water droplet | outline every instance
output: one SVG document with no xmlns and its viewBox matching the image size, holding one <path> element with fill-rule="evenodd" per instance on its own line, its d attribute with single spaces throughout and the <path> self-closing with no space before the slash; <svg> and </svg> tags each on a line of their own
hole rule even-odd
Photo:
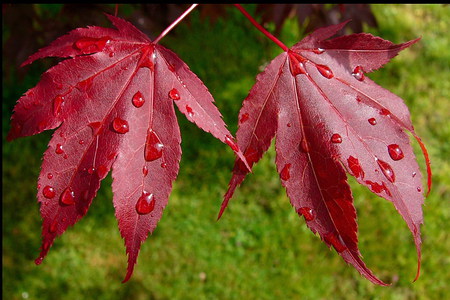
<svg viewBox="0 0 450 300">
<path fill-rule="evenodd" d="M 164 146 L 157 135 L 153 130 L 149 130 L 147 134 L 145 147 L 144 152 L 144 157 L 146 161 L 153 161 L 162 157 L 162 153 Z"/>
<path fill-rule="evenodd" d="M 314 213 L 312 209 L 308 207 L 300 207 L 297 211 L 298 214 L 303 216 L 304 217 L 306 221 L 310 221 L 314 220 Z"/>
<path fill-rule="evenodd" d="M 56 217 L 51 224 L 49 228 L 49 232 L 51 233 L 55 233 L 57 231 L 58 221 Z"/>
<path fill-rule="evenodd" d="M 388 146 L 388 151 L 391 158 L 396 161 L 400 160 L 405 157 L 400 147 L 396 144 L 392 144 Z"/>
<path fill-rule="evenodd" d="M 98 177 L 100 178 L 98 179 L 104 179 L 108 173 L 108 170 L 106 166 L 104 165 L 100 165 L 99 167 L 98 165 L 97 171 L 97 173 L 96 171 Z"/>
<path fill-rule="evenodd" d="M 369 124 L 374 125 L 378 124 L 377 123 L 376 119 L 374 118 L 369 118 L 368 120 Z"/>
<path fill-rule="evenodd" d="M 162 164 L 161 162 L 161 168 L 166 168 L 167 167 L 167 163 L 163 162 Z"/>
<path fill-rule="evenodd" d="M 334 77 L 334 75 L 330 68 L 328 66 L 324 65 L 317 64 L 319 65 L 316 65 L 317 70 L 319 71 L 321 75 L 328 79 L 330 79 Z"/>
<path fill-rule="evenodd" d="M 55 151 L 56 154 L 60 154 L 64 153 L 64 151 L 62 145 L 58 143 L 56 146 Z"/>
<path fill-rule="evenodd" d="M 247 113 L 245 113 L 241 115 L 240 122 L 241 124 L 245 122 L 249 119 L 249 114 Z"/>
<path fill-rule="evenodd" d="M 97 170 L 93 167 L 87 169 L 88 174 L 92 174 L 90 175 L 95 174 L 93 173 Z"/>
<path fill-rule="evenodd" d="M 90 77 L 85 80 L 81 81 L 77 84 L 77 88 L 82 91 L 86 91 L 90 89 L 91 89 L 92 85 L 93 85 L 93 81 L 94 77 Z"/>
<path fill-rule="evenodd" d="M 295 76 L 299 75 L 300 74 L 307 74 L 307 72 L 305 68 L 304 63 L 306 60 L 306 59 L 296 53 L 292 52 L 289 52 L 289 56 L 290 60 L 289 59 L 290 65 L 290 70 L 292 75 Z"/>
<path fill-rule="evenodd" d="M 52 173 L 48 173 L 47 176 L 48 179 L 52 179 L 53 178 L 53 174 Z"/>
<path fill-rule="evenodd" d="M 191 107 L 187 105 L 186 106 L 186 110 L 190 117 L 191 117 L 195 114 L 194 113 Z"/>
<path fill-rule="evenodd" d="M 393 183 L 395 182 L 395 174 L 391 166 L 387 163 L 379 159 L 377 159 L 377 162 L 383 173 L 388 180 Z"/>
<path fill-rule="evenodd" d="M 67 153 L 66 155 L 65 153 L 63 156 L 64 159 L 67 159 L 68 157 Z"/>
<path fill-rule="evenodd" d="M 363 81 L 365 78 L 364 72 L 361 66 L 358 66 L 353 70 L 352 75 L 359 81 Z"/>
<path fill-rule="evenodd" d="M 85 54 L 102 51 L 104 48 L 106 44 L 110 42 L 110 38 L 108 37 L 96 38 L 87 37 L 83 37 L 74 43 L 74 47 L 80 50 L 84 54 Z"/>
<path fill-rule="evenodd" d="M 358 159 L 352 156 L 350 156 L 347 161 L 350 169 L 355 177 L 358 178 L 360 177 L 362 179 L 364 178 L 365 174 L 360 164 Z"/>
<path fill-rule="evenodd" d="M 143 167 L 142 171 L 144 176 L 147 176 L 149 171 L 148 170 L 147 166 L 143 166 Z"/>
<path fill-rule="evenodd" d="M 45 186 L 42 192 L 44 197 L 50 199 L 54 197 L 55 195 L 55 191 L 53 187 L 49 186 Z"/>
<path fill-rule="evenodd" d="M 175 66 L 173 64 L 169 63 L 168 65 L 168 69 L 172 72 L 175 72 Z"/>
<path fill-rule="evenodd" d="M 55 97 L 53 103 L 53 112 L 54 116 L 56 116 L 60 113 L 62 106 L 64 102 L 64 97 L 60 95 L 59 95 Z"/>
<path fill-rule="evenodd" d="M 310 150 L 309 145 L 306 139 L 304 138 L 306 137 L 303 137 L 299 145 L 299 149 L 301 152 L 308 153 Z"/>
<path fill-rule="evenodd" d="M 342 143 L 342 138 L 339 134 L 335 133 L 337 134 L 333 134 L 331 138 L 331 142 L 336 144 L 337 143 Z"/>
<path fill-rule="evenodd" d="M 312 50 L 314 51 L 313 52 L 316 54 L 321 54 L 326 50 L 322 48 L 316 48 Z"/>
<path fill-rule="evenodd" d="M 332 245 L 338 253 L 345 251 L 347 248 L 341 241 L 339 237 L 336 234 L 332 233 L 328 233 L 324 235 L 324 240 L 328 243 Z"/>
<path fill-rule="evenodd" d="M 225 137 L 225 141 L 228 146 L 230 146 L 230 147 L 233 151 L 237 152 L 239 151 L 239 147 L 238 146 L 231 136 L 228 135 Z"/>
<path fill-rule="evenodd" d="M 290 170 L 291 164 L 289 163 L 285 165 L 282 170 L 280 174 L 281 179 L 285 181 L 290 179 Z"/>
<path fill-rule="evenodd" d="M 112 126 L 113 124 L 113 129 L 118 133 L 123 134 L 127 133 L 129 130 L 129 126 L 127 121 L 117 117 L 113 120 Z"/>
<path fill-rule="evenodd" d="M 384 108 L 383 107 L 380 111 L 380 115 L 389 116 L 391 113 L 388 109 Z"/>
<path fill-rule="evenodd" d="M 44 258 L 44 257 L 41 256 L 39 257 L 36 259 L 35 258 L 35 263 L 36 265 L 40 265 L 42 262 Z"/>
<path fill-rule="evenodd" d="M 420 192 L 422 192 L 422 188 L 421 187 L 417 187 L 417 191 Z"/>
<path fill-rule="evenodd" d="M 384 182 L 381 183 L 383 184 L 376 183 L 378 182 L 373 182 L 369 180 L 366 180 L 365 183 L 369 185 L 370 185 L 370 189 L 375 193 L 380 193 L 383 191 L 385 191 L 390 197 L 391 195 L 391 194 L 389 190 L 386 186 Z"/>
<path fill-rule="evenodd" d="M 137 92 L 136 92 L 132 98 L 132 104 L 137 108 L 139 108 L 143 106 L 145 102 L 145 100 L 141 92 L 139 91 Z"/>
<path fill-rule="evenodd" d="M 110 56 L 111 58 L 115 56 L 115 53 L 114 52 L 110 52 L 109 54 L 109 58 Z"/>
<path fill-rule="evenodd" d="M 292 126 L 291 123 L 287 123 L 287 127 L 291 127 Z"/>
<path fill-rule="evenodd" d="M 82 145 L 84 144 L 84 140 L 79 140 L 79 144 Z"/>
<path fill-rule="evenodd" d="M 64 190 L 64 191 L 61 195 L 60 200 L 62 204 L 67 205 L 73 205 L 75 202 L 75 195 L 71 188 L 69 187 Z"/>
<path fill-rule="evenodd" d="M 177 89 L 173 88 L 169 91 L 169 93 L 168 94 L 171 99 L 174 100 L 178 100 L 180 99 L 180 95 Z"/>
<path fill-rule="evenodd" d="M 416 172 L 413 172 L 412 175 L 413 179 L 417 174 Z"/>
<path fill-rule="evenodd" d="M 141 196 L 138 200 L 136 204 L 136 210 L 138 214 L 144 215 L 149 213 L 153 211 L 155 206 L 155 200 L 153 194 L 149 193 L 150 192 L 143 191 L 142 195 Z"/>
<path fill-rule="evenodd" d="M 88 126 L 91 127 L 92 131 L 93 131 L 93 135 L 96 136 L 102 133 L 103 131 L 103 123 L 101 122 L 91 122 L 93 123 L 89 123 Z"/>
<path fill-rule="evenodd" d="M 152 71 L 154 71 L 154 63 L 153 63 L 151 58 L 150 58 L 154 52 L 154 50 L 153 46 L 149 45 L 149 46 L 144 48 L 141 52 L 142 54 L 138 63 L 138 67 L 140 68 L 144 68 L 144 67 L 149 69 Z"/>
</svg>

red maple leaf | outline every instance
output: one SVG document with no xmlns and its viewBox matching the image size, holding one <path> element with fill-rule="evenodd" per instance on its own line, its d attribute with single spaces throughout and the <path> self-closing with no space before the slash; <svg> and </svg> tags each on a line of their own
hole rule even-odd
<svg viewBox="0 0 450 300">
<path fill-rule="evenodd" d="M 431 171 L 426 149 L 414 131 L 408 109 L 402 99 L 371 81 L 365 74 L 381 67 L 402 50 L 415 43 L 418 39 L 397 45 L 369 34 L 355 34 L 329 39 L 347 23 L 342 23 L 317 30 L 272 60 L 262 73 L 257 76 L 257 80 L 244 102 L 239 115 L 239 128 L 236 134 L 238 144 L 251 166 L 259 160 L 270 145 L 272 139 L 276 134 L 276 165 L 283 185 L 297 213 L 303 216 L 308 227 L 322 239 L 329 247 L 333 246 L 346 262 L 352 265 L 363 275 L 375 284 L 386 285 L 365 266 L 358 248 L 356 214 L 350 187 L 347 181 L 346 172 L 354 176 L 359 183 L 368 187 L 372 192 L 392 202 L 407 224 L 413 235 L 418 254 L 419 266 L 416 278 L 419 274 L 420 264 L 420 226 L 423 222 L 422 210 L 423 198 L 421 173 L 409 141 L 407 131 L 417 139 L 425 155 L 429 180 L 428 189 L 431 185 Z M 241 160 L 237 157 L 228 191 L 224 198 L 219 216 L 220 217 L 237 187 L 249 172 Z"/>
<path fill-rule="evenodd" d="M 230 146 L 237 155 L 244 159 L 215 106 L 213 98 L 201 81 L 176 54 L 154 42 L 128 22 L 116 17 L 107 16 L 117 29 L 97 27 L 79 28 L 61 37 L 29 58 L 23 65 L 31 63 L 37 59 L 52 56 L 73 58 L 64 60 L 44 73 L 39 83 L 18 100 L 12 118 L 12 127 L 7 140 L 31 135 L 59 127 L 54 133 L 45 153 L 38 182 L 38 199 L 43 220 L 41 253 L 35 263 L 40 264 L 56 238 L 85 215 L 103 180 L 112 168 L 115 213 L 128 255 L 128 270 L 124 281 L 130 279 L 141 244 L 155 228 L 167 203 L 173 180 L 177 177 L 181 155 L 181 139 L 173 103 L 192 122 L 202 129 Z"/>
</svg>

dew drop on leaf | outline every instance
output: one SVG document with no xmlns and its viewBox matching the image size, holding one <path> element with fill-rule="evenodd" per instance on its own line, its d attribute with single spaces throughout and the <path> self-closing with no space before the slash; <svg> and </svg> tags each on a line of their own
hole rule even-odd
<svg viewBox="0 0 450 300">
<path fill-rule="evenodd" d="M 341 143 L 342 143 L 342 137 L 338 134 L 333 134 L 331 138 L 331 142 L 336 144 Z"/>
<path fill-rule="evenodd" d="M 45 186 L 42 192 L 44 197 L 50 199 L 54 197 L 55 195 L 55 191 L 53 187 L 49 186 Z"/>
<path fill-rule="evenodd" d="M 53 174 L 52 173 L 48 173 L 47 176 L 48 179 L 52 179 L 53 178 Z"/>
<path fill-rule="evenodd" d="M 304 137 L 303 137 L 299 145 L 299 149 L 301 152 L 308 153 L 310 151 L 308 143 Z"/>
<path fill-rule="evenodd" d="M 334 74 L 333 73 L 329 67 L 325 65 L 319 65 L 321 64 L 317 65 L 316 66 L 317 70 L 319 71 L 321 75 L 328 79 L 329 79 L 333 78 Z"/>
<path fill-rule="evenodd" d="M 348 165 L 353 174 L 356 178 L 359 178 L 363 179 L 365 174 L 360 164 L 358 159 L 352 156 L 350 156 L 347 161 L 348 163 Z"/>
<path fill-rule="evenodd" d="M 237 144 L 233 139 L 232 137 L 227 135 L 225 139 L 226 144 L 229 146 L 230 146 L 231 149 L 236 152 L 239 151 L 238 145 Z"/>
<path fill-rule="evenodd" d="M 60 200 L 62 204 L 67 205 L 73 205 L 75 202 L 75 195 L 71 188 L 69 187 L 65 189 L 61 195 Z"/>
<path fill-rule="evenodd" d="M 317 48 L 313 49 L 313 52 L 316 54 L 320 54 L 324 53 L 325 50 L 322 48 Z"/>
<path fill-rule="evenodd" d="M 60 154 L 64 153 L 64 152 L 63 148 L 61 144 L 57 144 L 56 147 L 55 152 L 56 154 Z"/>
<path fill-rule="evenodd" d="M 241 124 L 245 122 L 249 119 L 249 115 L 248 113 L 244 113 L 244 115 L 243 113 L 240 119 L 240 122 Z"/>
<path fill-rule="evenodd" d="M 291 164 L 289 163 L 285 165 L 282 170 L 280 174 L 281 179 L 285 181 L 290 179 L 290 170 Z"/>
<path fill-rule="evenodd" d="M 148 170 L 147 166 L 143 166 L 142 172 L 144 176 L 147 176 L 149 171 Z"/>
<path fill-rule="evenodd" d="M 363 70 L 361 66 L 357 66 L 353 71 L 352 74 L 356 80 L 362 81 L 366 78 L 365 77 Z"/>
<path fill-rule="evenodd" d="M 385 176 L 390 182 L 394 183 L 395 181 L 395 174 L 391 166 L 387 163 L 386 162 L 379 159 L 377 159 L 377 162 L 381 169 L 381 170 Z"/>
<path fill-rule="evenodd" d="M 297 211 L 298 214 L 303 216 L 306 221 L 310 221 L 314 220 L 314 213 L 312 209 L 308 207 L 300 207 Z"/>
<path fill-rule="evenodd" d="M 180 95 L 177 89 L 176 88 L 172 88 L 169 92 L 168 94 L 171 99 L 174 100 L 180 100 Z"/>
<path fill-rule="evenodd" d="M 380 110 L 380 115 L 389 116 L 390 116 L 391 112 L 387 109 L 383 108 Z"/>
<path fill-rule="evenodd" d="M 144 215 L 149 213 L 153 211 L 155 206 L 155 200 L 153 194 L 149 193 L 150 192 L 143 191 L 142 195 L 141 195 L 136 204 L 136 210 L 138 214 Z"/>
<path fill-rule="evenodd" d="M 328 233 L 324 235 L 324 240 L 328 243 L 332 245 L 338 253 L 340 253 L 346 250 L 347 248 L 334 233 Z"/>
<path fill-rule="evenodd" d="M 103 129 L 102 122 L 91 122 L 93 123 L 89 123 L 88 125 L 92 130 L 94 136 L 96 136 L 102 133 L 103 131 Z"/>
<path fill-rule="evenodd" d="M 113 129 L 118 133 L 123 134 L 127 133 L 129 130 L 129 126 L 127 121 L 117 117 L 113 120 L 112 126 L 113 124 Z"/>
<path fill-rule="evenodd" d="M 388 151 L 391 158 L 396 161 L 400 160 L 405 157 L 404 156 L 403 152 L 400 147 L 396 144 L 390 144 L 388 147 Z"/>
<path fill-rule="evenodd" d="M 55 97 L 53 103 L 53 112 L 54 116 L 56 116 L 60 113 L 62 106 L 64 102 L 64 97 L 60 95 L 59 95 Z"/>
<path fill-rule="evenodd" d="M 191 118 L 194 114 L 194 113 L 191 107 L 187 105 L 186 106 L 186 110 L 188 113 L 190 117 L 191 115 Z"/>
<path fill-rule="evenodd" d="M 368 120 L 369 124 L 374 125 L 378 124 L 377 123 L 376 119 L 374 118 L 369 118 Z"/>
<path fill-rule="evenodd" d="M 144 152 L 144 157 L 146 161 L 153 161 L 162 157 L 162 153 L 164 146 L 161 142 L 159 138 L 153 130 L 149 130 L 147 134 L 145 147 Z"/>
<path fill-rule="evenodd" d="M 137 108 L 139 108 L 143 106 L 145 102 L 145 100 L 141 92 L 139 91 L 137 92 L 136 92 L 132 98 L 132 104 Z"/>
<path fill-rule="evenodd" d="M 58 221 L 56 217 L 51 224 L 49 228 L 49 232 L 51 233 L 55 233 L 57 231 Z"/>
</svg>

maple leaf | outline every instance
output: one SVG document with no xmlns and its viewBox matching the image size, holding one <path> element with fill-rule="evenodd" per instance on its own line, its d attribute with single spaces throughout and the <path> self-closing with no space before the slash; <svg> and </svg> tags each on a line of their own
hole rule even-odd
<svg viewBox="0 0 450 300">
<path fill-rule="evenodd" d="M 348 35 L 331 39 L 347 22 L 317 30 L 271 61 L 257 79 L 245 100 L 239 114 L 239 126 L 236 136 L 238 144 L 250 166 L 258 162 L 276 135 L 276 165 L 281 181 L 296 212 L 304 218 L 308 227 L 322 239 L 329 247 L 333 246 L 346 262 L 352 265 L 363 275 L 375 284 L 384 285 L 363 262 L 358 247 L 356 212 L 350 187 L 345 173 L 351 174 L 360 183 L 379 196 L 391 201 L 406 222 L 413 235 L 417 251 L 419 264 L 416 279 L 420 269 L 420 226 L 423 222 L 422 209 L 423 200 L 422 185 L 422 176 L 409 141 L 408 132 L 416 138 L 422 148 L 426 161 L 429 180 L 428 191 L 431 185 L 431 170 L 427 152 L 424 145 L 414 131 L 408 109 L 402 99 L 371 81 L 365 74 L 381 67 L 402 50 L 419 40 L 398 44 L 364 33 Z M 243 181 L 249 172 L 241 160 L 237 158 L 233 170 L 233 174 L 219 214 L 220 218 L 235 190 Z"/>
<path fill-rule="evenodd" d="M 19 99 L 14 109 L 8 140 L 31 135 L 59 127 L 54 133 L 45 153 L 38 182 L 38 200 L 43 221 L 41 252 L 35 263 L 40 264 L 56 238 L 85 215 L 100 186 L 101 181 L 112 170 L 115 213 L 128 256 L 128 269 L 124 282 L 130 278 L 142 243 L 155 228 L 168 201 L 173 181 L 177 177 L 181 155 L 181 138 L 173 103 L 192 122 L 202 129 L 230 146 L 235 153 L 245 160 L 224 123 L 211 95 L 200 80 L 176 54 L 151 40 L 126 20 L 106 15 L 117 29 L 97 27 L 78 28 L 59 38 L 27 59 L 23 65 L 48 56 L 73 58 L 64 60 L 44 73 L 39 83 Z"/>
</svg>

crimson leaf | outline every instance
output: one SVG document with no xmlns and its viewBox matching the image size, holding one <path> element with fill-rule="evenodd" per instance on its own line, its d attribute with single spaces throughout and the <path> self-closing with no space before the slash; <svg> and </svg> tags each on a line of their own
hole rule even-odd
<svg viewBox="0 0 450 300">
<path fill-rule="evenodd" d="M 45 153 L 39 178 L 38 200 L 43 221 L 41 253 L 35 263 L 40 264 L 56 238 L 85 215 L 103 180 L 112 168 L 115 213 L 128 255 L 128 269 L 124 282 L 130 278 L 142 243 L 155 228 L 167 203 L 173 180 L 177 177 L 181 155 L 181 138 L 173 104 L 192 122 L 202 129 L 230 146 L 238 156 L 244 159 L 215 106 L 213 98 L 201 81 L 176 54 L 151 40 L 128 22 L 116 17 L 107 16 L 117 29 L 97 27 L 77 28 L 31 56 L 23 65 L 31 63 L 36 59 L 52 56 L 73 58 L 64 60 L 44 73 L 39 83 L 18 100 L 12 118 L 12 127 L 7 139 L 32 135 L 57 127 Z"/>
<path fill-rule="evenodd" d="M 397 45 L 369 34 L 354 34 L 331 39 L 347 22 L 319 29 L 274 59 L 257 78 L 256 82 L 244 102 L 239 115 L 239 128 L 236 135 L 239 147 L 251 166 L 258 161 L 269 147 L 272 139 L 276 134 L 276 164 L 282 183 L 297 213 L 303 216 L 308 227 L 322 239 L 329 247 L 333 246 L 346 262 L 352 265 L 363 275 L 375 284 L 384 285 L 363 263 L 358 247 L 356 214 L 350 187 L 347 181 L 346 172 L 354 176 L 359 183 L 368 187 L 372 192 L 392 202 L 407 224 L 413 235 L 418 255 L 419 266 L 416 278 L 419 274 L 420 264 L 420 226 L 423 222 L 422 210 L 423 198 L 421 173 L 409 141 L 408 131 L 416 138 L 421 146 L 426 159 L 429 180 L 428 189 L 431 185 L 431 172 L 426 149 L 414 131 L 408 109 L 400 98 L 372 82 L 365 74 L 381 67 L 402 50 L 415 43 L 418 39 Z M 235 190 L 249 172 L 241 160 L 237 158 L 230 183 L 219 214 L 220 218 Z"/>
</svg>

